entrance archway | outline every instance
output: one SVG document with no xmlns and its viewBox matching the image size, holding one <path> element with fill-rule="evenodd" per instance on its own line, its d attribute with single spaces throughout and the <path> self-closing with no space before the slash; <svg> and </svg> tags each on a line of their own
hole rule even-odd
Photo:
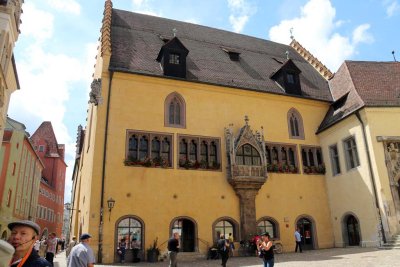
<svg viewBox="0 0 400 267">
<path fill-rule="evenodd" d="M 196 243 L 196 228 L 195 224 L 191 219 L 185 218 L 180 218 L 173 221 L 171 229 L 171 235 L 172 237 L 172 233 L 177 232 L 180 234 L 180 240 L 181 244 L 180 251 L 185 252 L 193 252 L 195 251 Z"/>
<path fill-rule="evenodd" d="M 345 230 L 347 234 L 347 239 L 349 247 L 350 246 L 359 246 L 360 244 L 360 233 L 358 220 L 352 215 L 349 215 L 345 217 L 345 225 L 346 229 Z"/>
<path fill-rule="evenodd" d="M 299 229 L 299 230 L 301 237 L 302 246 L 303 250 L 310 250 L 314 249 L 314 238 L 313 225 L 311 220 L 307 218 L 303 217 L 299 219 L 298 218 L 297 224 L 296 224 Z"/>
</svg>

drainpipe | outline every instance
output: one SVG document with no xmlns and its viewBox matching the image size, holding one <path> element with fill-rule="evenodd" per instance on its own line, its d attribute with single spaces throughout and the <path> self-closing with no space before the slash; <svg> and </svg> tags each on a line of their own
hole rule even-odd
<svg viewBox="0 0 400 267">
<path fill-rule="evenodd" d="M 362 125 L 362 129 L 365 146 L 365 147 L 367 154 L 369 171 L 374 192 L 374 196 L 376 208 L 378 213 L 378 217 L 381 230 L 382 238 L 383 242 L 386 243 L 385 231 L 384 230 L 382 222 L 382 218 L 377 195 L 377 190 L 374 175 L 372 168 L 372 162 L 369 147 L 367 140 L 365 128 L 365 126 L 361 118 L 359 111 L 356 111 L 355 115 L 361 124 Z"/>
<path fill-rule="evenodd" d="M 110 70 L 110 76 L 108 88 L 108 94 L 106 110 L 106 115 L 105 134 L 103 152 L 102 173 L 101 190 L 100 211 L 99 235 L 98 254 L 98 263 L 102 263 L 102 252 L 103 232 L 103 219 L 104 203 L 103 205 L 104 199 L 105 175 L 106 159 L 107 154 L 106 152 L 108 136 L 109 113 L 110 110 L 111 86 L 114 72 Z"/>
</svg>

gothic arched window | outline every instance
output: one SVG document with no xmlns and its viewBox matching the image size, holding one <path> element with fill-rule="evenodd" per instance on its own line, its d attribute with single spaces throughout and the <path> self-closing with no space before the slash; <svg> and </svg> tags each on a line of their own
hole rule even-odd
<svg viewBox="0 0 400 267">
<path fill-rule="evenodd" d="M 249 144 L 245 144 L 238 149 L 236 156 L 236 161 L 238 165 L 257 165 L 257 166 L 261 165 L 261 158 L 259 153 L 254 147 Z"/>
<path fill-rule="evenodd" d="M 300 114 L 295 108 L 291 108 L 288 113 L 287 116 L 289 135 L 290 139 L 304 139 L 304 130 L 302 118 Z"/>
<path fill-rule="evenodd" d="M 165 126 L 170 127 L 185 128 L 186 126 L 186 107 L 185 102 L 182 96 L 175 92 L 167 96 L 165 100 L 165 109 L 164 107 L 165 114 L 164 118 L 165 120 Z"/>
</svg>

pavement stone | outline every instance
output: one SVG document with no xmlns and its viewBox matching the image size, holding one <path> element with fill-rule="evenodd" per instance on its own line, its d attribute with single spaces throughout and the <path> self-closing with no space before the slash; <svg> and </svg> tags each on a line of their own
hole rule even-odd
<svg viewBox="0 0 400 267">
<path fill-rule="evenodd" d="M 303 253 L 286 253 L 275 255 L 275 267 L 295 267 L 302 266 L 313 267 L 317 266 L 330 267 L 373 267 L 377 266 L 384 267 L 400 267 L 400 250 L 381 250 L 374 248 L 366 248 L 353 247 L 349 248 L 340 248 L 326 249 L 307 251 L 303 251 Z M 228 260 L 227 267 L 259 267 L 263 266 L 262 259 L 255 257 L 233 257 Z M 191 262 L 179 262 L 179 253 L 178 255 L 178 263 L 179 267 L 220 267 L 221 260 L 199 260 Z M 104 265 L 96 264 L 95 266 L 113 267 L 130 266 L 144 266 L 151 267 L 168 266 L 168 262 L 164 262 L 150 263 L 146 262 L 109 265 Z M 56 257 L 54 261 L 54 267 L 66 267 L 66 261 L 65 252 L 60 252 Z"/>
</svg>

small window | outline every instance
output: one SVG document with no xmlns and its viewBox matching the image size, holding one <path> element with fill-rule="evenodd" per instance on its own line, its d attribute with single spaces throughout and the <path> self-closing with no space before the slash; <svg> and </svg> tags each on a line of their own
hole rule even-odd
<svg viewBox="0 0 400 267">
<path fill-rule="evenodd" d="M 287 115 L 288 125 L 289 134 L 289 138 L 294 139 L 304 139 L 304 131 L 302 118 L 300 114 L 296 109 L 292 108 L 293 109 L 290 109 Z"/>
<path fill-rule="evenodd" d="M 165 110 L 164 108 L 165 116 L 165 126 L 170 127 L 185 128 L 186 124 L 186 118 L 185 114 L 186 110 L 185 103 L 182 97 L 177 93 L 173 93 L 168 96 L 167 97 L 165 101 Z"/>
<path fill-rule="evenodd" d="M 179 65 L 180 63 L 180 55 L 178 54 L 172 53 L 170 54 L 169 55 L 169 62 L 170 64 L 174 64 Z"/>
<path fill-rule="evenodd" d="M 44 147 L 45 146 L 41 145 L 39 147 L 39 152 L 44 152 Z"/>
<path fill-rule="evenodd" d="M 360 165 L 359 161 L 357 148 L 354 136 L 352 136 L 343 141 L 347 168 L 349 170 L 354 168 Z"/>
<path fill-rule="evenodd" d="M 287 82 L 290 84 L 295 84 L 295 78 L 294 74 L 290 73 L 287 73 Z"/>
<path fill-rule="evenodd" d="M 331 160 L 332 170 L 332 174 L 333 176 L 337 175 L 341 173 L 340 166 L 338 150 L 336 143 L 335 145 L 330 146 L 329 148 Z"/>
</svg>

